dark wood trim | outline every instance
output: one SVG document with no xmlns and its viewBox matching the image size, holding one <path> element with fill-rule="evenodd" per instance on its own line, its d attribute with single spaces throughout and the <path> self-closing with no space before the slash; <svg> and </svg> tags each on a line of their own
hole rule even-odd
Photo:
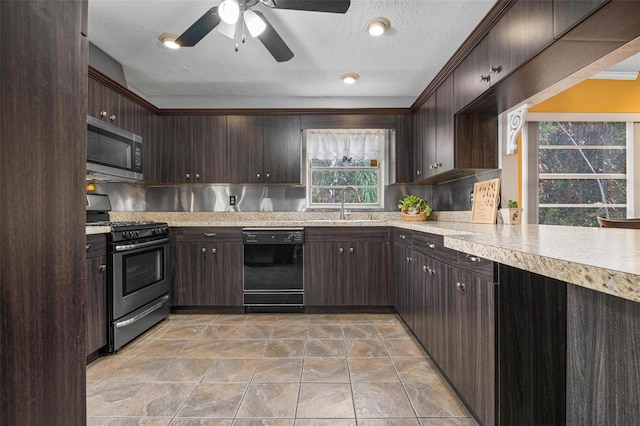
<svg viewBox="0 0 640 426">
<path fill-rule="evenodd" d="M 240 306 L 197 306 L 193 307 L 185 306 L 181 306 L 177 307 L 171 307 L 171 313 L 184 314 L 244 314 L 244 307 Z"/>
<path fill-rule="evenodd" d="M 305 313 L 310 314 L 344 314 L 355 313 L 359 314 L 366 313 L 376 314 L 397 313 L 397 312 L 393 306 L 310 306 L 305 308 Z"/>
<path fill-rule="evenodd" d="M 482 40 L 488 34 L 490 30 L 501 17 L 517 0 L 498 0 L 482 21 L 476 27 L 424 90 L 413 103 L 410 108 L 411 112 L 414 113 L 421 108 L 427 100 L 465 58 Z"/>
<path fill-rule="evenodd" d="M 104 74 L 92 66 L 88 66 L 88 76 L 126 98 L 136 103 L 146 109 L 156 114 L 159 114 L 160 110 L 154 105 L 149 102 Z"/>
</svg>

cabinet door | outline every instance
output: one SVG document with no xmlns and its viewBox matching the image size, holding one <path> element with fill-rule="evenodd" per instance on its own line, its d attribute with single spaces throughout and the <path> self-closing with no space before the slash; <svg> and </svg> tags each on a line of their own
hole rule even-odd
<svg viewBox="0 0 640 426">
<path fill-rule="evenodd" d="M 211 294 L 209 299 L 212 306 L 242 306 L 242 279 L 243 257 L 243 245 L 240 243 L 213 243 L 207 245 L 208 253 L 207 262 L 210 262 L 211 270 L 208 290 Z"/>
<path fill-rule="evenodd" d="M 527 61 L 553 41 L 553 4 L 558 3 L 547 0 L 517 1 L 497 23 L 491 30 L 488 36 L 490 69 L 491 78 L 490 83 L 493 85 L 516 68 Z"/>
<path fill-rule="evenodd" d="M 160 118 L 158 122 L 162 129 L 160 142 L 157 148 L 159 155 L 156 165 L 157 169 L 156 173 L 159 178 L 159 183 L 191 183 L 193 175 L 192 162 L 192 118 L 188 116 L 166 116 Z"/>
<path fill-rule="evenodd" d="M 400 183 L 414 182 L 413 148 L 412 123 L 413 119 L 413 115 L 398 115 L 396 118 L 395 147 L 396 162 L 395 175 L 395 182 Z"/>
<path fill-rule="evenodd" d="M 490 88 L 490 69 L 488 49 L 488 40 L 486 36 L 467 56 L 454 71 L 453 75 L 455 82 L 455 95 L 454 108 L 456 113 L 470 103 L 486 90 Z"/>
<path fill-rule="evenodd" d="M 435 174 L 437 174 L 454 169 L 454 120 L 456 111 L 454 107 L 454 83 L 453 76 L 449 76 L 438 88 L 436 92 L 436 111 L 435 115 L 436 121 L 436 137 L 437 141 L 436 148 Z"/>
<path fill-rule="evenodd" d="M 427 107 L 425 103 L 413 116 L 413 148 L 412 152 L 413 156 L 412 162 L 413 166 L 413 176 L 411 181 L 418 182 L 425 178 L 425 170 L 424 168 L 426 164 L 423 159 L 423 153 L 425 149 L 426 141 L 426 133 Z"/>
<path fill-rule="evenodd" d="M 388 295 L 388 243 L 384 241 L 373 241 L 363 242 L 353 241 L 348 244 L 348 259 L 349 259 L 346 285 L 349 299 L 347 304 L 359 306 L 389 306 Z"/>
<path fill-rule="evenodd" d="M 459 362 L 456 355 L 457 351 L 456 342 L 454 338 L 456 331 L 457 304 L 456 295 L 456 272 L 454 267 L 435 260 L 431 258 L 431 263 L 433 272 L 432 282 L 434 297 L 431 307 L 433 314 L 433 321 L 429 321 L 429 334 L 432 335 L 431 342 L 432 347 L 427 348 L 433 357 L 447 375 L 451 378 L 451 372 L 458 368 Z"/>
<path fill-rule="evenodd" d="M 227 162 L 228 166 L 227 181 L 230 183 L 258 183 L 263 181 L 263 144 L 264 138 L 263 117 L 259 116 L 227 116 Z"/>
<path fill-rule="evenodd" d="M 461 356 L 457 357 L 459 375 L 455 375 L 457 389 L 474 412 L 481 420 L 483 424 L 495 424 L 495 323 L 494 314 L 495 310 L 494 287 L 492 280 L 469 272 L 458 270 L 456 291 L 457 295 L 457 314 L 456 327 L 457 333 L 453 335 L 458 341 L 457 347 Z"/>
<path fill-rule="evenodd" d="M 264 122 L 263 167 L 263 181 L 266 183 L 286 183 L 299 184 L 301 180 L 301 127 L 300 116 L 295 115 L 291 116 L 273 116 L 263 117 Z"/>
<path fill-rule="evenodd" d="M 91 116 L 100 119 L 105 118 L 100 115 L 103 110 L 107 114 L 106 108 L 105 101 L 104 101 L 106 90 L 105 86 L 90 77 L 88 80 L 88 89 L 87 110 L 87 114 Z"/>
<path fill-rule="evenodd" d="M 348 303 L 347 290 L 345 286 L 345 275 L 347 258 L 347 254 L 345 248 L 347 244 L 339 243 L 311 242 L 313 243 L 305 243 L 305 294 L 306 304 L 310 306 L 343 306 Z"/>
<path fill-rule="evenodd" d="M 85 274 L 87 286 L 86 305 L 86 356 L 107 345 L 107 280 L 106 265 L 107 261 L 106 256 L 100 256 L 85 259 Z"/>
<path fill-rule="evenodd" d="M 414 326 L 413 319 L 413 305 L 412 266 L 412 253 L 408 248 L 397 245 L 394 248 L 394 266 L 395 288 L 395 307 L 400 316 L 411 330 Z"/>
<path fill-rule="evenodd" d="M 440 143 L 438 139 L 438 111 L 437 98 L 440 88 L 438 88 L 437 92 L 427 99 L 424 106 L 426 111 L 424 126 L 424 137 L 423 144 L 422 161 L 424 172 L 424 177 L 433 176 L 439 172 L 438 165 L 438 144 Z"/>
<path fill-rule="evenodd" d="M 553 25 L 554 37 L 556 38 L 560 37 L 563 33 L 586 16 L 599 5 L 605 2 L 607 0 L 564 0 L 562 1 L 553 1 Z"/>
<path fill-rule="evenodd" d="M 412 331 L 421 343 L 427 347 L 427 343 L 429 339 L 428 320 L 430 312 L 430 304 L 432 297 L 430 290 L 432 289 L 431 282 L 429 259 L 425 256 L 414 252 L 411 272 L 412 274 L 412 289 L 413 319 L 414 323 Z"/>
<path fill-rule="evenodd" d="M 192 176 L 191 181 L 195 183 L 217 183 L 226 181 L 228 168 L 227 164 L 226 145 L 226 116 L 193 116 L 192 121 L 193 155 L 192 162 Z"/>
<path fill-rule="evenodd" d="M 176 306 L 212 306 L 214 302 L 210 288 L 212 284 L 207 281 L 210 275 L 211 265 L 210 244 L 199 242 L 176 242 L 175 265 L 175 271 L 173 295 L 173 304 Z"/>
</svg>

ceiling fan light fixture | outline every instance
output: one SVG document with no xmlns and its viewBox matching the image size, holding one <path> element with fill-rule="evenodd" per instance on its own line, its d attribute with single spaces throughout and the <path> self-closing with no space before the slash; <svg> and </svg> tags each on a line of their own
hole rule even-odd
<svg viewBox="0 0 640 426">
<path fill-rule="evenodd" d="M 236 28 L 236 24 L 229 24 L 224 22 L 220 22 L 216 28 L 217 31 L 226 37 L 230 38 L 231 39 L 235 39 Z"/>
<path fill-rule="evenodd" d="M 225 23 L 230 24 L 234 24 L 238 21 L 240 14 L 240 6 L 237 0 L 224 0 L 218 8 L 218 13 L 221 20 Z"/>
<path fill-rule="evenodd" d="M 263 33 L 267 26 L 263 19 L 250 9 L 246 9 L 244 12 L 244 19 L 248 30 L 252 37 L 256 37 Z"/>
<path fill-rule="evenodd" d="M 391 25 L 390 21 L 387 18 L 381 17 L 371 19 L 365 23 L 365 31 L 373 36 L 379 36 L 385 33 L 389 29 Z"/>
<path fill-rule="evenodd" d="M 345 74 L 340 75 L 340 80 L 341 80 L 346 84 L 353 84 L 358 80 L 360 76 L 356 73 L 343 73 Z"/>
<path fill-rule="evenodd" d="M 176 43 L 177 36 L 173 34 L 169 33 L 163 33 L 158 37 L 161 42 L 165 46 L 171 49 L 178 49 L 182 46 Z"/>
</svg>

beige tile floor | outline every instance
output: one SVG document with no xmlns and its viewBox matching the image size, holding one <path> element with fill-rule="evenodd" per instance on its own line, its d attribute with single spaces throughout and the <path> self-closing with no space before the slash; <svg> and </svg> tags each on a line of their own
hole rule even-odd
<svg viewBox="0 0 640 426">
<path fill-rule="evenodd" d="M 87 367 L 87 403 L 88 425 L 181 425 L 457 425 L 465 426 L 477 424 L 399 319 L 393 314 L 308 315 L 300 314 L 248 314 L 244 315 L 173 315 L 116 354 L 100 358 Z"/>
</svg>

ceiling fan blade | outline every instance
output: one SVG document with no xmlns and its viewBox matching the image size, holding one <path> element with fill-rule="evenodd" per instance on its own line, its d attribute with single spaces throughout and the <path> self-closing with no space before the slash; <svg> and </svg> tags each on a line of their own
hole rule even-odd
<svg viewBox="0 0 640 426">
<path fill-rule="evenodd" d="M 272 0 L 275 5 L 274 7 L 280 9 L 287 9 L 322 12 L 339 13 L 346 13 L 350 6 L 351 0 Z"/>
<path fill-rule="evenodd" d="M 257 11 L 253 11 L 266 23 L 266 28 L 258 37 L 261 42 L 278 62 L 285 62 L 293 58 L 294 54 L 261 12 Z"/>
<path fill-rule="evenodd" d="M 212 30 L 220 23 L 220 18 L 217 12 L 218 7 L 217 6 L 210 9 L 195 22 L 183 33 L 175 40 L 177 44 L 183 47 L 190 47 L 194 46 Z"/>
</svg>

